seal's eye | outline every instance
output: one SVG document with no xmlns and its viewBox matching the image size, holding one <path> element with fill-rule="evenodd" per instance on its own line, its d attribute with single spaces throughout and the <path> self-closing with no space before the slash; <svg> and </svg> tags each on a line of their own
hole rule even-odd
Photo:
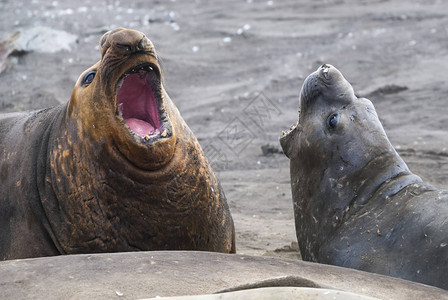
<svg viewBox="0 0 448 300">
<path fill-rule="evenodd" d="M 336 128 L 337 125 L 339 121 L 339 115 L 337 113 L 333 113 L 335 114 L 330 115 L 327 122 L 329 127 L 332 129 Z"/>
<path fill-rule="evenodd" d="M 96 71 L 88 71 L 90 72 L 86 73 L 82 81 L 82 85 L 86 85 L 85 86 L 90 84 L 93 80 L 96 74 Z"/>
</svg>

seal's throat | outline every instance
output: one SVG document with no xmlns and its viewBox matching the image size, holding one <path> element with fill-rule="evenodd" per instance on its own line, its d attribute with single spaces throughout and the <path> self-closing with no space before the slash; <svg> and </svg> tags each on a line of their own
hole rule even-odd
<svg viewBox="0 0 448 300">
<path fill-rule="evenodd" d="M 162 129 L 160 114 L 160 81 L 157 75 L 151 66 L 144 66 L 133 68 L 122 77 L 118 85 L 117 100 L 118 111 L 121 116 L 131 131 L 140 136 L 146 138 L 157 136 L 161 133 Z"/>
</svg>

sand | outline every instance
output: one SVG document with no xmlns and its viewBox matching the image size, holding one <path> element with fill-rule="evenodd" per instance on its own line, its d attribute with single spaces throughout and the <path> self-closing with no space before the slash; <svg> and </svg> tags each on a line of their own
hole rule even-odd
<svg viewBox="0 0 448 300">
<path fill-rule="evenodd" d="M 391 141 L 413 172 L 439 188 L 448 189 L 448 74 L 448 1 L 366 1 L 296 1 L 292 0 L 278 1 L 137 1 L 0 1 L 0 40 L 4 40 L 17 31 L 22 31 L 22 51 L 6 58 L 0 49 L 0 64 L 8 62 L 10 67 L 0 75 L 0 111 L 5 112 L 43 108 L 67 102 L 79 74 L 100 59 L 98 40 L 105 31 L 117 27 L 134 28 L 146 33 L 156 46 L 162 61 L 167 91 L 203 147 L 222 183 L 235 221 L 238 252 L 243 254 L 266 255 L 298 258 L 289 177 L 289 160 L 282 154 L 278 140 L 281 132 L 297 121 L 298 97 L 303 80 L 322 63 L 329 63 L 337 67 L 353 85 L 357 95 L 367 97 L 372 101 Z M 39 29 L 49 30 L 57 38 L 54 44 L 38 36 Z"/>
</svg>

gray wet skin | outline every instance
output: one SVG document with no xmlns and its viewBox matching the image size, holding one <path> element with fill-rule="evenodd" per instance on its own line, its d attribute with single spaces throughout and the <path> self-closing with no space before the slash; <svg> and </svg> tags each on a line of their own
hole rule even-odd
<svg viewBox="0 0 448 300">
<path fill-rule="evenodd" d="M 290 158 L 291 183 L 297 236 L 303 259 L 353 268 L 398 277 L 441 287 L 448 288 L 448 217 L 448 194 L 422 182 L 420 178 L 412 173 L 390 143 L 376 113 L 374 106 L 368 99 L 356 97 L 351 85 L 336 68 L 330 65 L 323 65 L 305 80 L 300 96 L 299 121 L 292 130 L 279 139 L 285 154 Z"/>
</svg>

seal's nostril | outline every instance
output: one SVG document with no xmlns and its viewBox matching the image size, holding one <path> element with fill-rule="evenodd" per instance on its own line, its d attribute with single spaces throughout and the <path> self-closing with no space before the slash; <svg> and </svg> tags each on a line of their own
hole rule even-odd
<svg viewBox="0 0 448 300">
<path fill-rule="evenodd" d="M 326 79 L 329 79 L 330 78 L 329 74 L 329 70 L 331 67 L 331 65 L 327 64 L 322 64 L 320 68 L 320 72 L 322 76 Z"/>
<path fill-rule="evenodd" d="M 329 68 L 326 64 L 322 71 L 324 77 L 327 79 L 329 78 L 329 73 L 328 75 L 329 69 Z"/>
<path fill-rule="evenodd" d="M 106 34 L 104 35 L 103 36 L 100 41 L 100 46 L 103 47 L 104 47 L 105 44 L 107 40 L 108 35 Z"/>
<path fill-rule="evenodd" d="M 146 45 L 146 37 L 144 36 L 139 42 L 137 46 L 137 49 L 141 51 L 145 49 Z"/>
</svg>

